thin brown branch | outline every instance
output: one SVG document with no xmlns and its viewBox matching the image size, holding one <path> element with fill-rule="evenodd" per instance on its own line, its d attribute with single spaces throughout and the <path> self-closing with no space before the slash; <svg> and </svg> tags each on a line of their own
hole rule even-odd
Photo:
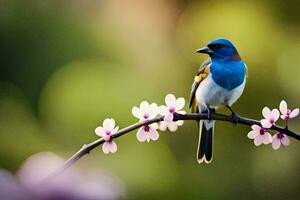
<svg viewBox="0 0 300 200">
<path fill-rule="evenodd" d="M 66 161 L 64 165 L 49 176 L 50 178 L 55 177 L 59 175 L 67 169 L 83 156 L 87 154 L 91 151 L 105 142 L 102 138 L 92 142 L 88 144 L 83 145 L 81 149 L 78 151 Z M 236 122 L 231 116 L 221 114 L 211 113 L 211 119 L 216 120 L 223 121 L 251 126 L 255 124 L 260 125 L 260 121 L 252 119 L 241 117 L 239 115 Z M 111 137 L 113 138 L 117 138 L 123 135 L 141 127 L 147 125 L 157 122 L 162 121 L 164 117 L 157 117 L 157 118 L 139 123 L 134 124 L 120 130 Z M 181 115 L 183 114 L 174 113 L 174 121 L 183 120 L 201 120 L 208 119 L 208 113 L 194 114 L 187 114 Z M 295 139 L 300 140 L 300 135 L 286 128 L 278 126 L 273 126 L 269 129 L 273 130 L 278 131 L 287 135 Z"/>
</svg>

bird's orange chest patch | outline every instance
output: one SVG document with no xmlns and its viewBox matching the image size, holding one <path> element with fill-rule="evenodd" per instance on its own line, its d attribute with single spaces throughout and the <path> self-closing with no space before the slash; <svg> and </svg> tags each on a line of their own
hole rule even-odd
<svg viewBox="0 0 300 200">
<path fill-rule="evenodd" d="M 209 74 L 209 70 L 210 68 L 211 67 L 207 66 L 205 68 L 199 75 L 195 76 L 194 81 L 197 83 L 201 82 L 202 80 L 206 78 Z"/>
</svg>

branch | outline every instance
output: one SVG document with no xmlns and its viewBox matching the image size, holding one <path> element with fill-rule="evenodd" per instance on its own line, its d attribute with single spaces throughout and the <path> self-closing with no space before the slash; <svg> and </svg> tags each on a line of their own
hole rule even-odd
<svg viewBox="0 0 300 200">
<path fill-rule="evenodd" d="M 105 140 L 101 138 L 92 142 L 88 144 L 83 145 L 81 149 L 68 159 L 63 166 L 52 173 L 47 179 L 55 177 L 59 175 L 71 166 L 78 160 L 85 155 L 90 153 L 91 151 L 105 142 Z M 255 124 L 257 125 L 261 125 L 260 121 L 243 117 L 237 116 L 237 122 L 230 116 L 221 114 L 211 113 L 211 119 L 220 121 L 224 121 L 251 126 Z M 118 131 L 118 132 L 111 136 L 113 138 L 117 138 L 134 130 L 147 125 L 157 122 L 163 121 L 163 117 L 157 117 L 157 118 L 134 124 L 127 127 Z M 192 114 L 186 114 L 182 115 L 175 112 L 173 121 L 184 120 L 203 120 L 208 119 L 208 113 Z M 297 140 L 300 140 L 300 135 L 290 130 L 287 127 L 273 126 L 269 129 L 273 130 L 278 131 L 287 135 Z"/>
</svg>

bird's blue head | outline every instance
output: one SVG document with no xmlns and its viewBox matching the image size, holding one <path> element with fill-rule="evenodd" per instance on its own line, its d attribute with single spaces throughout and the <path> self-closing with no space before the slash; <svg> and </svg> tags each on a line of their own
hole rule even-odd
<svg viewBox="0 0 300 200">
<path fill-rule="evenodd" d="M 225 61 L 226 60 L 238 61 L 242 59 L 240 57 L 238 53 L 238 52 L 234 46 L 229 40 L 223 38 L 219 38 L 211 41 L 204 47 L 197 50 L 198 53 L 204 53 L 209 55 L 212 59 L 213 60 Z"/>
</svg>

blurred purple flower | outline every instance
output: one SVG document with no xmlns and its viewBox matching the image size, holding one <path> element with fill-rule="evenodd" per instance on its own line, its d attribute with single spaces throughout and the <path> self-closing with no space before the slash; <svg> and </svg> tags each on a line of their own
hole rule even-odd
<svg viewBox="0 0 300 200">
<path fill-rule="evenodd" d="M 20 200 L 18 199 L 27 200 L 67 200 L 110 200 L 119 199 L 124 197 L 124 188 L 120 181 L 116 179 L 103 174 L 104 173 L 98 170 L 94 171 L 89 170 L 84 172 L 73 167 L 56 177 L 47 178 L 54 170 L 61 166 L 66 161 L 52 153 L 46 152 L 42 152 L 29 157 L 24 163 L 19 170 L 16 178 L 8 173 L 0 172 L 0 191 L 1 199 L 10 200 Z"/>
<path fill-rule="evenodd" d="M 1 199 L 8 200 L 31 200 L 35 199 L 29 194 L 29 192 L 22 187 L 15 178 L 10 172 L 4 170 L 0 170 L 0 195 Z"/>
</svg>

